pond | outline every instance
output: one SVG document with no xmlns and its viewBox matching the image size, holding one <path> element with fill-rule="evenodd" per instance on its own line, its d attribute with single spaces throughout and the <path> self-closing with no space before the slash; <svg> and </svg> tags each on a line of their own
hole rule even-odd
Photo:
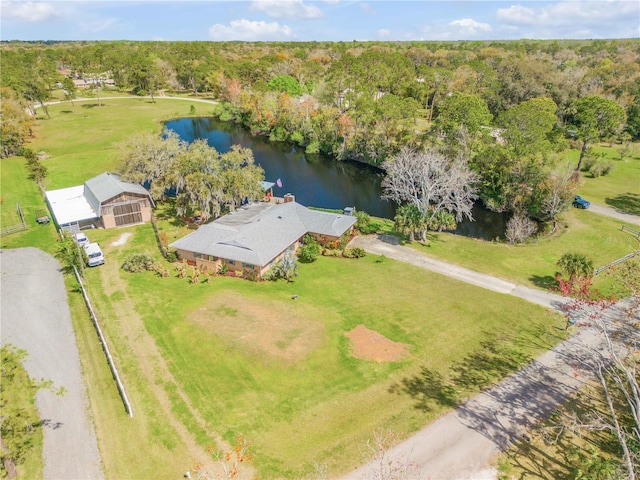
<svg viewBox="0 0 640 480">
<path fill-rule="evenodd" d="M 302 148 L 283 142 L 270 142 L 262 137 L 255 137 L 240 126 L 229 122 L 223 122 L 213 118 L 183 118 L 166 122 L 166 128 L 175 131 L 183 141 L 191 142 L 196 139 L 207 139 L 208 144 L 220 152 L 225 154 L 234 144 L 249 148 L 253 151 L 255 160 L 265 171 L 265 179 L 273 183 L 279 178 L 283 187 L 274 186 L 274 195 L 281 197 L 288 193 L 293 194 L 301 205 L 321 208 L 340 209 L 351 205 L 374 216 L 393 219 L 395 212 L 395 203 L 381 199 L 382 192 L 381 181 L 383 176 L 379 169 L 355 162 L 339 162 L 323 156 L 306 154 Z M 476 238 L 493 239 L 504 236 L 506 221 L 505 216 L 486 210 L 478 203 L 473 210 L 474 222 L 461 222 L 455 233 Z"/>
</svg>

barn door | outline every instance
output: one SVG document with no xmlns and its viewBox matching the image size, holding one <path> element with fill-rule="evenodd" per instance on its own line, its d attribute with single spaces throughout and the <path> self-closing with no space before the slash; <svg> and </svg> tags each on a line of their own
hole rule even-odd
<svg viewBox="0 0 640 480">
<path fill-rule="evenodd" d="M 141 223 L 142 219 L 141 208 L 139 203 L 131 203 L 125 204 L 117 205 L 113 207 L 114 217 L 116 226 L 122 226 L 132 224 Z"/>
</svg>

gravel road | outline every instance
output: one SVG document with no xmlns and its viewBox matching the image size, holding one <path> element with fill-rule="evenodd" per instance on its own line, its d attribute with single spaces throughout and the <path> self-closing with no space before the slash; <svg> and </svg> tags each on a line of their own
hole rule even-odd
<svg viewBox="0 0 640 480">
<path fill-rule="evenodd" d="M 55 389 L 65 388 L 63 396 L 48 390 L 39 390 L 36 399 L 36 405 L 44 424 L 43 459 L 45 480 L 104 479 L 94 430 L 89 411 L 89 406 L 68 304 L 67 296 L 59 263 L 51 256 L 36 248 L 0 250 L 0 266 L 1 324 L 0 341 L 2 345 L 11 344 L 28 352 L 24 365 L 30 376 L 36 379 L 53 380 Z"/>
</svg>

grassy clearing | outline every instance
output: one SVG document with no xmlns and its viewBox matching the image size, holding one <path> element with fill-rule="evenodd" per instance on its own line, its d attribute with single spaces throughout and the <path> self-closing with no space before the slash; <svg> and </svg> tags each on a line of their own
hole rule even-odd
<svg viewBox="0 0 640 480">
<path fill-rule="evenodd" d="M 188 115 L 190 107 L 189 101 L 158 99 L 153 103 L 148 98 L 137 98 L 123 99 L 107 98 L 102 100 L 102 106 L 98 107 L 96 101 L 77 102 L 74 107 L 67 103 L 52 105 L 48 108 L 52 120 L 41 120 L 34 130 L 35 138 L 29 146 L 36 151 L 44 150 L 50 157 L 42 162 L 49 170 L 48 189 L 56 189 L 81 184 L 87 179 L 107 171 L 113 171 L 117 163 L 114 153 L 116 144 L 133 133 L 142 131 L 161 132 L 162 122 L 172 118 Z M 204 104 L 196 104 L 201 111 L 213 108 Z"/>
<path fill-rule="evenodd" d="M 594 203 L 605 205 L 627 212 L 640 215 L 640 150 L 636 147 L 635 152 L 621 160 L 615 149 L 602 145 L 594 147 L 595 151 L 605 153 L 607 159 L 613 160 L 614 168 L 610 173 L 603 177 L 593 178 L 587 173 L 583 173 L 584 182 L 579 193 Z M 579 154 L 579 150 L 572 150 L 566 154 L 568 159 L 577 164 Z"/>
<path fill-rule="evenodd" d="M 375 427 L 387 426 L 408 435 L 450 407 L 424 398 L 421 392 L 391 391 L 405 379 L 415 378 L 423 368 L 450 378 L 449 366 L 482 349 L 482 341 L 490 338 L 525 356 L 533 356 L 558 340 L 556 327 L 563 326 L 560 318 L 517 299 L 492 293 L 389 260 L 370 257 L 356 261 L 322 258 L 316 263 L 304 266 L 294 283 L 254 283 L 216 276 L 209 284 L 191 284 L 174 276 L 163 279 L 151 273 L 131 274 L 116 269 L 129 252 L 149 253 L 159 258 L 149 226 L 134 228 L 126 246 L 110 246 L 123 231 L 95 232 L 111 265 L 90 270 L 87 274 L 107 329 L 128 381 L 133 383 L 139 417 L 166 408 L 141 393 L 150 388 L 148 382 L 162 382 L 171 402 L 170 409 L 200 446 L 217 445 L 217 433 L 230 443 L 239 432 L 255 443 L 255 466 L 262 478 L 297 478 L 311 473 L 314 462 L 327 465 L 333 475 L 361 463 L 360 450 Z M 411 355 L 393 364 L 353 359 L 345 333 L 362 324 L 394 341 L 411 344 Z M 145 379 L 139 371 L 146 371 L 144 359 L 155 356 L 153 345 L 140 341 L 142 333 L 131 315 L 122 313 L 127 304 L 133 306 L 169 368 L 161 375 L 150 368 L 151 378 Z M 118 473 L 128 466 L 131 454 L 122 451 L 111 458 Z M 473 393 L 466 385 L 459 385 L 459 399 Z M 158 444 L 169 432 L 153 431 Z M 187 469 L 190 458 L 177 456 Z M 108 435 L 120 438 L 112 425 Z"/>
<path fill-rule="evenodd" d="M 548 237 L 529 244 L 515 245 L 482 241 L 445 233 L 430 234 L 428 244 L 424 245 L 415 242 L 412 246 L 425 254 L 449 261 L 482 272 L 521 284 L 546 289 L 553 287 L 555 283 L 556 262 L 564 253 L 573 252 L 584 254 L 593 261 L 596 267 L 604 266 L 609 262 L 621 257 L 640 247 L 638 240 L 628 233 L 621 231 L 621 222 L 583 210 L 572 209 L 566 212 L 557 232 Z M 604 292 L 608 292 L 609 282 L 605 275 L 594 278 L 594 284 Z"/>
<path fill-rule="evenodd" d="M 40 248 L 46 251 L 52 252 L 56 232 L 53 223 L 46 225 L 39 225 L 36 221 L 36 211 L 40 209 L 46 209 L 45 201 L 38 187 L 29 177 L 29 173 L 25 165 L 25 161 L 21 156 L 2 159 L 0 166 L 1 170 L 0 181 L 0 195 L 2 199 L 0 206 L 0 219 L 3 227 L 20 223 L 19 215 L 16 210 L 16 203 L 20 203 L 28 228 L 20 232 L 0 238 L 0 248 L 13 248 L 21 246 L 32 246 Z"/>
</svg>

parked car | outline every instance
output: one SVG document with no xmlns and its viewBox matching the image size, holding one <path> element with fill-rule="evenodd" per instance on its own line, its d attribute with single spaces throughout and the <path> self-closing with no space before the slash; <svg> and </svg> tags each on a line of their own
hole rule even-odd
<svg viewBox="0 0 640 480">
<path fill-rule="evenodd" d="M 90 243 L 88 237 L 83 233 L 76 233 L 73 238 L 76 243 L 81 246 L 85 246 L 86 244 Z"/>
<path fill-rule="evenodd" d="M 590 204 L 590 202 L 578 195 L 576 195 L 572 204 L 574 208 L 575 207 L 578 208 L 585 209 L 589 208 Z"/>
<path fill-rule="evenodd" d="M 87 258 L 87 265 L 91 267 L 101 265 L 105 263 L 104 257 L 99 245 L 96 243 L 89 243 L 84 246 L 85 253 Z"/>
</svg>

